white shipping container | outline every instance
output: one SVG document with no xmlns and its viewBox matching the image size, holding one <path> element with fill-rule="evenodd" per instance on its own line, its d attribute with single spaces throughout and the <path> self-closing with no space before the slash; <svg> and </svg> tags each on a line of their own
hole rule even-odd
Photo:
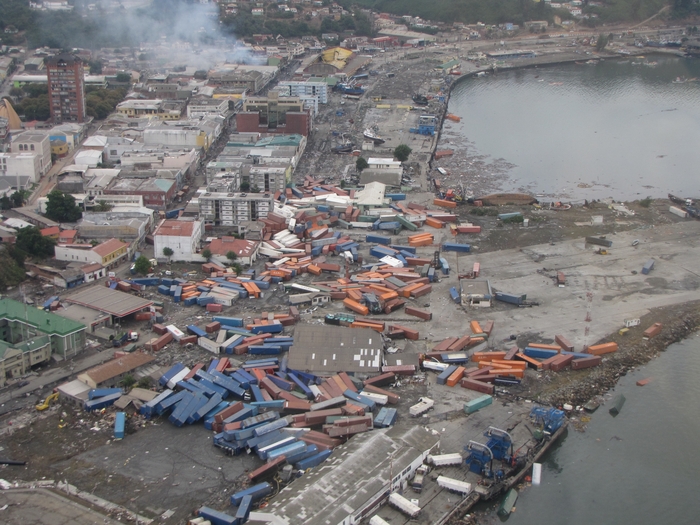
<svg viewBox="0 0 700 525">
<path fill-rule="evenodd" d="M 373 401 L 379 405 L 386 405 L 388 402 L 388 396 L 386 395 L 369 392 L 363 391 L 361 395 Z"/>
<path fill-rule="evenodd" d="M 673 214 L 678 216 L 682 218 L 687 218 L 688 214 L 686 211 L 676 207 L 670 205 L 669 210 L 672 214 Z"/>
<path fill-rule="evenodd" d="M 472 489 L 470 483 L 443 476 L 438 476 L 437 481 L 438 485 L 451 491 L 457 492 L 466 495 L 470 493 Z"/>
<path fill-rule="evenodd" d="M 463 460 L 461 454 L 457 453 L 450 453 L 452 454 L 433 455 L 429 455 L 427 458 L 428 462 L 436 466 L 460 465 Z"/>
<path fill-rule="evenodd" d="M 416 517 L 420 512 L 421 508 L 399 494 L 397 493 L 392 493 L 389 497 L 389 504 L 393 506 L 410 517 Z"/>
<path fill-rule="evenodd" d="M 378 516 L 374 516 L 369 520 L 369 525 L 391 525 L 386 521 Z"/>
<path fill-rule="evenodd" d="M 198 337 L 198 345 L 203 348 L 215 354 L 220 354 L 220 348 L 219 344 L 205 337 Z"/>
<path fill-rule="evenodd" d="M 541 482 L 542 466 L 542 464 L 538 463 L 533 463 L 532 481 L 532 485 L 535 486 L 539 486 Z"/>
<path fill-rule="evenodd" d="M 184 336 L 185 338 L 185 334 L 174 325 L 166 325 L 166 329 L 172 334 L 174 339 L 179 342 Z"/>
<path fill-rule="evenodd" d="M 186 375 L 190 373 L 190 369 L 186 367 L 184 369 L 179 372 L 169 381 L 168 382 L 166 386 L 170 389 L 174 389 L 176 385 L 179 381 L 183 380 Z"/>
</svg>

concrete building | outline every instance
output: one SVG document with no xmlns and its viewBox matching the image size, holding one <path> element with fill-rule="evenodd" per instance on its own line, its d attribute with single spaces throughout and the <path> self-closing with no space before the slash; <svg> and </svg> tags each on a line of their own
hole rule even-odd
<svg viewBox="0 0 700 525">
<path fill-rule="evenodd" d="M 40 177 L 46 174 L 52 166 L 50 137 L 46 133 L 27 131 L 14 137 L 11 146 L 11 153 L 35 153 L 39 158 L 39 175 Z"/>
<path fill-rule="evenodd" d="M 157 178 L 121 178 L 113 181 L 108 188 L 104 190 L 104 195 L 139 195 L 143 197 L 144 206 L 157 210 L 165 210 L 167 206 L 173 199 L 177 190 L 176 180 Z"/>
<path fill-rule="evenodd" d="M 142 212 L 137 208 L 121 212 L 122 208 L 115 208 L 109 212 L 92 213 L 88 212 L 83 214 L 83 218 L 77 223 L 77 228 L 80 238 L 86 240 L 105 240 L 116 238 L 131 242 L 140 242 L 152 230 L 153 220 L 153 210 L 146 208 L 141 208 Z M 143 211 L 151 212 L 149 214 L 143 213 Z"/>
<path fill-rule="evenodd" d="M 215 86 L 226 88 L 242 89 L 253 94 L 258 92 L 265 86 L 266 82 L 265 75 L 258 71 L 248 71 L 237 69 L 235 70 L 224 70 L 211 73 L 209 77 L 209 83 Z"/>
<path fill-rule="evenodd" d="M 234 262 L 244 265 L 252 265 L 257 258 L 260 243 L 255 241 L 240 239 L 234 237 L 224 236 L 222 238 L 213 240 L 209 245 L 208 248 L 214 256 L 219 256 L 218 258 L 228 262 L 226 255 L 231 251 L 235 253 L 237 257 Z"/>
<path fill-rule="evenodd" d="M 368 167 L 360 174 L 360 184 L 367 184 L 373 182 L 380 182 L 387 185 L 396 186 L 400 186 L 403 172 L 403 168 L 402 163 L 391 158 L 374 158 L 370 157 L 368 160 Z"/>
<path fill-rule="evenodd" d="M 47 76 L 51 117 L 54 123 L 73 122 L 82 123 L 87 119 L 84 88 L 84 70 L 82 61 L 74 55 L 66 53 L 62 53 L 51 57 L 47 61 Z"/>
<path fill-rule="evenodd" d="M 278 83 L 278 90 L 282 96 L 291 97 L 312 96 L 318 98 L 318 102 L 322 104 L 328 104 L 328 97 L 329 87 L 326 82 L 313 82 L 291 81 L 283 81 Z"/>
<path fill-rule="evenodd" d="M 163 250 L 166 248 L 172 249 L 173 253 L 169 258 L 174 261 L 199 261 L 203 258 L 197 253 L 202 235 L 203 229 L 202 221 L 198 220 L 163 220 L 154 233 L 154 252 L 156 257 L 160 257 L 164 256 Z"/>
<path fill-rule="evenodd" d="M 92 263 L 98 263 L 107 268 L 115 266 L 127 257 L 127 253 L 129 244 L 114 238 L 94 246 L 90 245 L 58 245 L 55 249 L 55 256 L 56 260 L 71 262 Z"/>
<path fill-rule="evenodd" d="M 244 102 L 242 111 L 236 115 L 237 130 L 241 132 L 287 133 L 308 136 L 312 128 L 312 116 L 310 111 L 304 108 L 304 102 L 298 97 L 280 97 L 278 92 L 270 91 L 267 97 L 250 97 Z"/>
<path fill-rule="evenodd" d="M 226 99 L 198 98 L 189 102 L 187 109 L 187 118 L 196 118 L 221 115 L 223 116 L 227 114 L 229 110 L 229 101 Z"/>
<path fill-rule="evenodd" d="M 253 221 L 266 217 L 273 209 L 272 194 L 252 193 L 219 193 L 205 192 L 198 196 L 200 218 L 211 224 L 223 226 L 237 226 L 246 221 Z"/>
<path fill-rule="evenodd" d="M 163 146 L 171 148 L 189 149 L 194 148 L 207 150 L 210 146 L 219 136 L 223 128 L 223 119 L 210 117 L 199 120 L 187 120 L 152 122 L 143 132 L 143 141 L 146 146 Z"/>
<path fill-rule="evenodd" d="M 0 153 L 0 177 L 7 178 L 8 182 L 14 179 L 24 180 L 25 177 L 31 183 L 38 182 L 42 176 L 41 171 L 41 158 L 35 153 Z M 13 182 L 13 186 L 17 188 L 17 182 Z"/>
<path fill-rule="evenodd" d="M 139 372 L 144 370 L 149 364 L 155 361 L 155 357 L 140 352 L 136 352 L 118 358 L 98 366 L 78 375 L 78 379 L 92 388 L 106 388 L 118 386 L 121 380 L 127 375 L 132 375 L 137 380 L 144 376 L 139 376 Z"/>
<path fill-rule="evenodd" d="M 180 119 L 182 112 L 182 105 L 179 103 L 167 101 L 160 99 L 145 100 L 129 99 L 118 104 L 116 108 L 116 112 L 121 115 L 131 118 L 138 118 L 145 117 L 154 118 L 162 120 L 176 120 Z"/>
<path fill-rule="evenodd" d="M 31 307 L 10 299 L 0 299 L 0 386 L 4 386 L 8 377 L 21 377 L 33 366 L 48 361 L 53 352 L 65 358 L 75 355 L 85 347 L 85 324 L 69 320 L 48 312 Z"/>
<path fill-rule="evenodd" d="M 257 524 L 290 525 L 298 523 L 301 515 L 305 525 L 353 525 L 365 522 L 387 499 L 389 494 L 405 488 L 417 469 L 439 444 L 439 437 L 419 424 L 406 427 L 395 427 L 357 434 L 345 444 L 335 448 L 332 455 L 324 462 L 322 468 L 315 468 L 280 491 L 263 510 L 251 513 L 250 521 Z"/>
</svg>

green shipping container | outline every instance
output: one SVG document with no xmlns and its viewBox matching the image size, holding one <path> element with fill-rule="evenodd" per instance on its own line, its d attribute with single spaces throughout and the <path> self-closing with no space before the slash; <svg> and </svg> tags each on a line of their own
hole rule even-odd
<svg viewBox="0 0 700 525">
<path fill-rule="evenodd" d="M 483 395 L 469 402 L 464 404 L 464 410 L 466 414 L 470 414 L 475 412 L 491 404 L 493 399 L 491 395 Z"/>
</svg>

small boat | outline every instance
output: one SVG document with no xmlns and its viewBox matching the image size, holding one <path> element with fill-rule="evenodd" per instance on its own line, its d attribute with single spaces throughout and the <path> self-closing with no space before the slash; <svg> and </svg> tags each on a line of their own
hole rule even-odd
<svg viewBox="0 0 700 525">
<path fill-rule="evenodd" d="M 369 128 L 368 128 L 363 132 L 363 136 L 368 139 L 372 141 L 376 144 L 382 144 L 386 141 L 380 137 L 374 132 Z"/>
<path fill-rule="evenodd" d="M 348 153 L 352 151 L 354 144 L 352 143 L 344 143 L 346 144 L 341 144 L 334 147 L 330 150 L 334 153 Z"/>
<path fill-rule="evenodd" d="M 687 199 L 673 195 L 669 193 L 668 195 L 668 199 L 673 203 L 685 206 L 686 205 L 692 205 L 692 199 Z"/>
<path fill-rule="evenodd" d="M 459 122 L 461 121 L 461 117 L 458 116 L 453 114 L 447 114 L 445 117 L 445 118 L 455 122 Z"/>
</svg>

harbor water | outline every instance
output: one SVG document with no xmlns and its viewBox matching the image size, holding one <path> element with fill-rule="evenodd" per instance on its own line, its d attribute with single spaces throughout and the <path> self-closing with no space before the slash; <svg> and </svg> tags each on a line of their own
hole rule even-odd
<svg viewBox="0 0 700 525">
<path fill-rule="evenodd" d="M 700 458 L 696 450 L 700 433 L 700 381 L 700 335 L 696 334 L 689 339 L 671 346 L 655 360 L 622 378 L 611 396 L 606 396 L 607 402 L 594 413 L 584 432 L 579 432 L 570 427 L 567 436 L 543 458 L 542 478 L 540 486 L 522 489 L 516 504 L 516 509 L 507 520 L 510 525 L 555 525 L 626 524 L 645 525 L 697 523 L 700 515 L 700 500 L 697 496 L 697 474 L 700 469 Z M 613 397 L 623 394 L 627 400 L 615 418 L 609 412 Z M 481 523 L 500 523 L 494 509 L 493 514 Z M 648 377 L 652 380 L 644 387 L 635 386 L 636 381 Z"/>
<path fill-rule="evenodd" d="M 481 77 L 471 77 L 460 80 L 453 90 L 448 107 L 449 112 L 461 117 L 461 123 L 447 122 L 450 134 L 461 136 L 465 141 L 442 145 L 456 149 L 456 155 L 485 156 L 512 164 L 500 186 L 501 191 L 524 191 L 557 199 L 578 200 L 610 197 L 620 200 L 632 200 L 647 197 L 665 197 L 668 192 L 685 196 L 700 197 L 700 180 L 696 173 L 700 160 L 700 149 L 697 144 L 700 116 L 700 60 L 655 54 L 642 57 L 603 60 L 587 63 L 589 56 L 583 54 L 581 62 L 501 71 Z"/>
</svg>

